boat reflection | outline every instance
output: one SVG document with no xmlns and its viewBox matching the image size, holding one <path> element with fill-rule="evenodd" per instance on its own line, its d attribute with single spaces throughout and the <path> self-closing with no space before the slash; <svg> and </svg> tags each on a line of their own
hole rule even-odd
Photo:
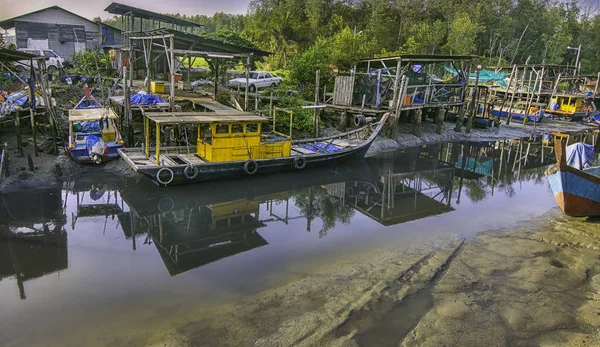
<svg viewBox="0 0 600 347">
<path fill-rule="evenodd" d="M 371 159 L 313 170 L 227 181 L 218 181 L 193 186 L 158 188 L 144 180 L 131 179 L 113 174 L 88 174 L 65 184 L 64 191 L 55 189 L 25 194 L 0 195 L 0 278 L 16 278 L 22 298 L 26 298 L 24 282 L 68 268 L 67 235 L 65 225 L 70 222 L 70 232 L 82 232 L 87 236 L 78 242 L 95 242 L 98 237 L 105 237 L 103 244 L 122 245 L 134 251 L 156 249 L 170 275 L 174 276 L 219 260 L 269 245 L 270 234 L 263 231 L 277 223 L 281 228 L 302 229 L 322 239 L 332 232 L 344 231 L 343 226 L 365 216 L 385 227 L 451 212 L 466 198 L 475 203 L 501 192 L 512 198 L 518 190 L 517 185 L 526 180 L 545 182 L 543 173 L 552 157 L 547 148 L 545 154 L 537 147 L 524 140 L 509 141 L 428 145 L 379 155 Z M 90 226 L 92 222 L 95 230 L 102 230 L 102 235 L 89 232 Z M 107 226 L 116 226 L 116 230 L 107 230 Z M 302 219 L 305 223 L 291 223 Z"/>
</svg>

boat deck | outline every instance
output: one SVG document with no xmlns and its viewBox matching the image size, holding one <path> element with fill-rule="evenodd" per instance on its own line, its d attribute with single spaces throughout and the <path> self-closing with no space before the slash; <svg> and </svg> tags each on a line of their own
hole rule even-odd
<svg viewBox="0 0 600 347">
<path fill-rule="evenodd" d="M 192 165 L 196 166 L 209 163 L 195 153 L 195 147 L 190 147 L 188 152 L 188 147 L 162 147 L 160 157 L 160 165 L 156 164 L 155 148 L 151 148 L 149 157 L 142 148 L 123 148 L 119 150 L 121 156 L 130 167 L 136 171 L 143 167 L 171 167 L 183 165 Z M 332 140 L 312 143 L 294 144 L 291 148 L 291 156 L 296 156 L 301 155 L 306 156 L 327 154 L 358 146 L 364 141 L 360 139 L 334 139 Z"/>
</svg>

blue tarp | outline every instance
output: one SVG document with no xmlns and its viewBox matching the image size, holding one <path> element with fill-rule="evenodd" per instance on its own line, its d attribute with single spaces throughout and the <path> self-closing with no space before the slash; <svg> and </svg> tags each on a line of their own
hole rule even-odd
<svg viewBox="0 0 600 347">
<path fill-rule="evenodd" d="M 506 87 L 507 85 L 505 79 L 508 75 L 507 73 L 490 71 L 491 70 L 480 70 L 479 81 L 481 83 L 486 83 L 492 81 L 501 86 Z M 458 71 L 456 69 L 445 66 L 445 70 L 454 75 L 458 75 Z M 477 73 L 469 73 L 469 79 L 471 82 L 475 82 L 477 78 Z"/>
<path fill-rule="evenodd" d="M 341 151 L 341 149 L 331 144 L 327 144 L 322 142 L 318 142 L 313 145 L 309 144 L 305 144 L 303 147 L 306 149 L 310 150 L 319 154 L 333 153 Z"/>
<path fill-rule="evenodd" d="M 154 105 L 158 103 L 166 103 L 166 101 L 157 96 L 153 94 L 141 94 L 137 93 L 130 96 L 130 103 L 133 105 Z"/>
<path fill-rule="evenodd" d="M 567 146 L 566 150 L 567 158 L 567 164 L 580 170 L 588 166 L 593 165 L 594 159 L 594 147 L 591 145 L 580 143 L 577 143 Z"/>
<path fill-rule="evenodd" d="M 77 107 L 77 109 L 95 108 L 102 107 L 96 101 L 90 98 L 87 98 L 81 102 Z"/>
</svg>

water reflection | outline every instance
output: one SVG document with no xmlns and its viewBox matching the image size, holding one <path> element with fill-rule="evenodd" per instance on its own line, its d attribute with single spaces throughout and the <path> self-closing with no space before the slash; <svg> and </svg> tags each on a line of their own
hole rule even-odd
<svg viewBox="0 0 600 347">
<path fill-rule="evenodd" d="M 270 241 L 263 231 L 274 225 L 300 232 L 317 233 L 320 240 L 332 233 L 343 234 L 344 229 L 364 220 L 370 220 L 384 228 L 454 212 L 466 198 L 471 203 L 479 203 L 502 191 L 504 197 L 515 198 L 520 185 L 529 182 L 542 184 L 544 168 L 554 159 L 549 148 L 543 149 L 531 142 L 519 140 L 497 142 L 430 145 L 391 153 L 384 153 L 368 161 L 286 174 L 163 189 L 157 188 L 146 182 L 110 174 L 83 176 L 59 189 L 2 195 L 0 207 L 0 279 L 15 278 L 22 299 L 26 298 L 25 281 L 67 269 L 68 261 L 66 224 L 70 221 L 70 232 L 87 232 L 84 223 L 92 223 L 102 231 L 102 235 L 92 235 L 99 241 L 102 237 L 112 247 L 128 246 L 134 252 L 151 249 L 160 257 L 169 275 L 175 276 L 220 260 L 270 247 Z"/>
<path fill-rule="evenodd" d="M 27 298 L 25 282 L 68 268 L 68 262 L 67 234 L 64 228 L 65 220 L 60 189 L 47 189 L 36 191 L 0 195 L 0 280 L 11 277 L 15 278 L 21 300 Z"/>
</svg>

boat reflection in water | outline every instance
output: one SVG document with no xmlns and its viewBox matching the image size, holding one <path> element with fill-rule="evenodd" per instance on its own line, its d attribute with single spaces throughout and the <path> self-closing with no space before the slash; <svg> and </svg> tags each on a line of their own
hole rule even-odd
<svg viewBox="0 0 600 347">
<path fill-rule="evenodd" d="M 0 279 L 15 277 L 21 299 L 26 299 L 25 282 L 50 274 L 55 273 L 68 268 L 67 234 L 64 227 L 66 219 L 63 212 L 63 208 L 61 190 L 57 188 L 40 190 L 29 192 L 22 192 L 0 195 Z"/>
<path fill-rule="evenodd" d="M 78 242 L 94 242 L 104 236 L 106 247 L 124 247 L 137 251 L 156 248 L 169 274 L 174 276 L 225 258 L 267 247 L 274 234 L 260 231 L 273 224 L 295 230 L 299 228 L 324 238 L 339 225 L 348 225 L 365 216 L 383 226 L 390 226 L 455 211 L 463 198 L 476 203 L 500 191 L 510 199 L 518 192 L 517 184 L 527 181 L 545 183 L 543 172 L 553 155 L 546 149 L 545 158 L 540 149 L 523 141 L 431 145 L 378 155 L 374 158 L 315 170 L 246 178 L 232 181 L 216 181 L 205 184 L 161 189 L 146 181 L 109 174 L 86 175 L 64 185 L 67 192 L 56 189 L 26 194 L 0 195 L 0 278 L 16 277 L 22 298 L 26 298 L 24 281 L 68 269 L 67 234 L 64 227 L 69 220 L 72 232 L 81 232 Z M 93 222 L 94 230 L 102 230 L 102 236 L 75 225 L 85 221 Z"/>
</svg>

